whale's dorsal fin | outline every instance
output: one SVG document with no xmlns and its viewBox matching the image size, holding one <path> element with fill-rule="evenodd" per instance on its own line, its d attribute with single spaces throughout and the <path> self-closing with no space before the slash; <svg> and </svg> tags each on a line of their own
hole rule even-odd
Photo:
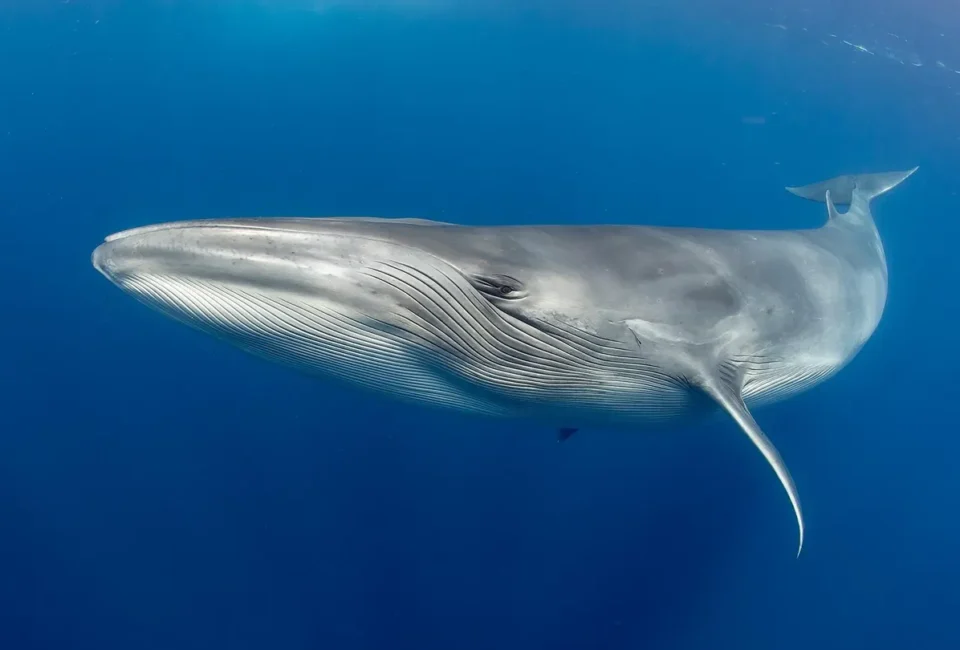
<svg viewBox="0 0 960 650">
<path fill-rule="evenodd" d="M 804 538 L 804 522 L 798 492 L 789 471 L 777 450 L 753 418 L 741 396 L 742 380 L 742 371 L 732 364 L 722 364 L 712 376 L 702 377 L 698 383 L 701 389 L 711 397 L 732 417 L 755 446 L 763 455 L 778 477 L 790 500 L 799 528 L 799 536 L 798 557 L 802 549 Z"/>
</svg>

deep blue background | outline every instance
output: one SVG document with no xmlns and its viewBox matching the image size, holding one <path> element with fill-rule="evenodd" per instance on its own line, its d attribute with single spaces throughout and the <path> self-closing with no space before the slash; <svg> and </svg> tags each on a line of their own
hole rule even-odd
<svg viewBox="0 0 960 650">
<path fill-rule="evenodd" d="M 70 2 L 0 2 L 0 210 L 3 226 L 0 310 L 0 649 L 472 649 L 954 648 L 960 645 L 957 399 L 960 202 L 960 39 L 957 10 L 945 2 L 840 7 L 807 3 L 687 2 L 503 2 L 487 1 L 308 2 Z M 770 228 L 814 226 L 825 218 L 823 207 L 793 198 L 781 189 L 842 173 L 906 168 L 918 164 L 921 172 L 875 205 L 891 268 L 890 301 L 878 332 L 850 368 L 807 394 L 756 414 L 795 474 L 809 525 L 806 551 L 794 560 L 795 522 L 774 475 L 734 425 L 723 422 L 665 437 L 586 430 L 559 446 L 551 430 L 452 416 L 388 403 L 258 361 L 161 317 L 119 292 L 91 268 L 88 255 L 106 233 L 155 221 L 230 215 L 336 215 L 417 216 L 470 223 L 619 222 Z"/>
</svg>

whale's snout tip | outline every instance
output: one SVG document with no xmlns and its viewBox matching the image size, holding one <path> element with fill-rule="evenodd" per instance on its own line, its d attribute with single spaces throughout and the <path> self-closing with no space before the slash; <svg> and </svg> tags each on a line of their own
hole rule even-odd
<svg viewBox="0 0 960 650">
<path fill-rule="evenodd" d="M 109 279 L 114 280 L 117 274 L 118 266 L 127 262 L 136 249 L 138 241 L 143 239 L 136 236 L 169 227 L 166 223 L 152 226 L 141 227 L 118 231 L 108 235 L 104 239 L 93 251 L 91 255 L 91 263 L 94 268 Z"/>
<path fill-rule="evenodd" d="M 105 267 L 106 269 L 107 256 L 105 250 L 106 241 L 97 246 L 93 251 L 91 255 L 91 263 L 94 268 L 101 273 L 106 274 Z"/>
<path fill-rule="evenodd" d="M 116 246 L 113 244 L 111 239 L 107 238 L 94 249 L 91 254 L 91 264 L 98 272 L 112 281 L 115 279 L 116 271 L 116 257 L 115 252 Z"/>
</svg>

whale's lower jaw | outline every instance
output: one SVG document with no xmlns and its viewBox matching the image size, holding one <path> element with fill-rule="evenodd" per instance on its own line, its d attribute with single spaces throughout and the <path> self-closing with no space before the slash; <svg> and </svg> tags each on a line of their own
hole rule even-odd
<svg viewBox="0 0 960 650">
<path fill-rule="evenodd" d="M 335 379 L 401 400 L 490 416 L 509 415 L 500 405 L 457 388 L 416 354 L 410 346 L 363 320 L 317 301 L 311 303 L 283 294 L 268 295 L 246 288 L 205 281 L 155 276 L 126 278 L 122 288 L 158 311 L 194 329 L 217 338 L 256 356 L 309 375 Z"/>
<path fill-rule="evenodd" d="M 474 328 L 458 327 L 459 344 L 456 349 L 436 343 L 449 337 L 449 332 L 427 331 L 424 323 L 399 327 L 396 323 L 377 322 L 339 306 L 280 292 L 263 292 L 252 288 L 211 281 L 151 274 L 140 277 L 132 274 L 116 282 L 126 292 L 169 317 L 259 357 L 314 376 L 332 378 L 403 401 L 488 416 L 541 420 L 553 424 L 599 425 L 616 428 L 659 427 L 698 419 L 716 408 L 705 396 L 619 349 L 576 348 L 571 340 L 541 344 L 527 333 L 504 325 L 481 327 L 479 317 L 473 318 Z M 502 355 L 521 348 L 526 347 L 527 360 L 522 363 Z M 556 350 L 563 343 L 570 349 L 562 354 Z"/>
</svg>

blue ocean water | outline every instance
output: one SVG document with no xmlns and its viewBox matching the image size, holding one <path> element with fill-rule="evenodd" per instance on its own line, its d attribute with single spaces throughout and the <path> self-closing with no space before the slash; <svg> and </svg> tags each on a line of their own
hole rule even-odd
<svg viewBox="0 0 960 650">
<path fill-rule="evenodd" d="M 957 398 L 960 201 L 960 16 L 952 3 L 707 2 L 499 2 L 488 0 L 161 2 L 9 0 L 0 4 L 0 205 L 4 226 L 0 449 L 0 649 L 465 649 L 960 648 Z M 155 314 L 111 286 L 90 266 L 89 253 L 109 232 L 154 222 L 199 217 L 270 215 L 414 216 L 467 223 L 642 223 L 741 228 L 793 228 L 820 224 L 826 211 L 781 189 L 845 173 L 913 167 L 920 171 L 875 205 L 890 264 L 890 299 L 878 332 L 848 369 L 810 392 L 755 414 L 792 469 L 804 503 L 809 537 L 799 560 L 790 506 L 766 464 L 732 423 L 719 422 L 664 436 L 585 430 L 558 446 L 552 430 L 433 412 L 388 402 L 259 361 Z"/>
</svg>

